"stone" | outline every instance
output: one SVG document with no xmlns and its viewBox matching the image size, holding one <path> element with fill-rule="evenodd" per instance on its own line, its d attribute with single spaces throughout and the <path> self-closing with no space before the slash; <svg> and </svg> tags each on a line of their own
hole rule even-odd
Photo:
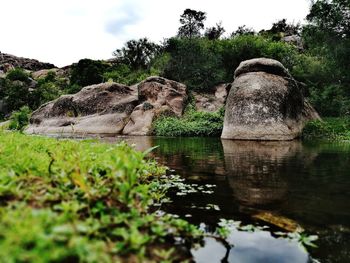
<svg viewBox="0 0 350 263">
<path fill-rule="evenodd" d="M 193 96 L 195 100 L 195 106 L 197 111 L 212 112 L 218 111 L 220 108 L 224 107 L 230 86 L 230 84 L 220 84 L 216 86 L 211 90 L 207 92 L 192 92 Z"/>
<path fill-rule="evenodd" d="M 154 118 L 155 118 L 163 113 L 172 114 L 172 113 L 177 116 L 182 116 L 187 100 L 186 86 L 178 82 L 155 76 L 151 76 L 137 85 L 139 100 L 139 104 L 133 111 L 128 122 L 123 131 L 123 134 L 128 135 L 150 135 L 152 132 L 152 125 Z"/>
<path fill-rule="evenodd" d="M 67 135 L 76 134 L 96 134 L 113 135 L 121 133 L 130 115 L 138 101 L 134 90 L 127 86 L 115 83 L 102 83 L 85 87 L 79 92 L 73 95 L 65 95 L 51 102 L 44 104 L 32 114 L 29 127 L 26 130 L 27 133 L 34 134 L 63 134 Z"/>
<path fill-rule="evenodd" d="M 37 71 L 43 69 L 48 69 L 55 68 L 55 65 L 48 63 L 41 62 L 37 60 L 27 58 L 19 57 L 12 55 L 0 52 L 0 70 L 4 70 L 6 74 L 9 68 L 20 68 L 32 71 Z"/>
<path fill-rule="evenodd" d="M 281 41 L 282 41 L 291 45 L 293 45 L 299 49 L 300 50 L 304 50 L 304 45 L 303 41 L 301 37 L 297 35 L 288 35 L 290 36 L 286 36 L 281 39 Z"/>
<path fill-rule="evenodd" d="M 291 140 L 299 137 L 306 121 L 319 118 L 317 113 L 305 99 L 297 83 L 282 64 L 275 60 L 264 58 L 258 58 L 242 62 L 236 70 L 234 74 L 235 78 L 231 89 L 227 99 L 223 131 L 221 138 L 226 139 L 249 140 Z"/>
</svg>

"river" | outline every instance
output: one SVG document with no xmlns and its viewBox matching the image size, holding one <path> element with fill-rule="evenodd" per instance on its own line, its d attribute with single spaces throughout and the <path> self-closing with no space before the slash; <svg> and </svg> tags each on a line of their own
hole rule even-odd
<svg viewBox="0 0 350 263">
<path fill-rule="evenodd" d="M 221 140 L 217 138 L 171 138 L 149 137 L 120 137 L 102 139 L 111 143 L 124 140 L 142 150 L 158 145 L 159 147 L 153 151 L 154 158 L 160 163 L 169 167 L 184 178 L 185 182 L 201 190 L 179 195 L 175 192 L 169 193 L 173 202 L 161 208 L 199 225 L 210 233 L 221 219 L 232 219 L 246 225 L 269 226 L 269 228 L 256 231 L 245 231 L 233 230 L 228 239 L 233 246 L 228 248 L 214 239 L 207 238 L 204 247 L 192 251 L 196 262 L 311 262 L 310 258 L 323 262 L 350 262 L 350 143 L 342 142 L 301 141 L 279 142 L 262 142 Z M 316 234 L 320 238 L 315 242 L 318 248 L 309 248 L 309 255 L 294 242 L 290 242 L 275 235 L 273 231 L 284 230 L 278 222 L 283 220 L 300 225 L 309 235 Z"/>
</svg>

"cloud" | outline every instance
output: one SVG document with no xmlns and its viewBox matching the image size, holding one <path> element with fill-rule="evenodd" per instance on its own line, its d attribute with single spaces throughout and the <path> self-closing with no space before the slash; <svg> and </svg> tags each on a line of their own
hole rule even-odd
<svg viewBox="0 0 350 263">
<path fill-rule="evenodd" d="M 121 36 L 125 35 L 126 32 L 128 27 L 137 24 L 140 20 L 141 22 L 142 18 L 139 12 L 139 9 L 137 1 L 129 1 L 131 2 L 124 3 L 119 7 L 114 9 L 116 10 L 115 11 L 111 13 L 116 17 L 108 19 L 105 25 L 105 30 L 109 33 L 115 36 Z"/>
</svg>

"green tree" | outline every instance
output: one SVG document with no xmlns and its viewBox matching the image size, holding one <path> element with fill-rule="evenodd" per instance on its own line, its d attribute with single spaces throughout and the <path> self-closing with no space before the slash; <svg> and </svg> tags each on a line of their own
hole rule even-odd
<svg viewBox="0 0 350 263">
<path fill-rule="evenodd" d="M 123 48 L 115 50 L 113 54 L 116 58 L 117 62 L 125 64 L 131 68 L 132 70 L 136 70 L 145 69 L 149 66 L 150 63 L 155 57 L 159 52 L 160 46 L 150 41 L 146 38 L 142 38 L 138 40 L 131 40 L 125 43 L 125 45 Z"/>
<path fill-rule="evenodd" d="M 213 40 L 218 39 L 225 33 L 225 29 L 222 27 L 222 23 L 220 22 L 215 25 L 217 26 L 211 27 L 206 29 L 205 34 L 204 34 L 206 38 L 210 39 L 208 40 Z"/>
<path fill-rule="evenodd" d="M 245 35 L 254 35 L 255 33 L 253 29 L 251 28 L 249 28 L 245 25 L 241 25 L 243 26 L 239 26 L 235 32 L 234 30 L 231 34 L 231 37 L 233 37 Z"/>
<path fill-rule="evenodd" d="M 206 18 L 206 13 L 201 11 L 198 11 L 190 9 L 186 9 L 180 17 L 180 21 L 181 25 L 178 31 L 178 36 L 181 37 L 190 38 L 197 37 L 201 35 L 200 31 L 205 28 L 204 27 L 204 22 Z"/>
<path fill-rule="evenodd" d="M 308 23 L 303 29 L 302 34 L 308 54 L 316 57 L 322 64 L 325 74 L 322 75 L 323 82 L 317 81 L 308 84 L 311 95 L 311 100 L 321 114 L 328 116 L 350 115 L 350 77 L 349 73 L 350 69 L 350 10 L 350 0 L 335 0 L 331 1 L 325 0 L 318 0 L 313 4 L 307 17 Z"/>
<path fill-rule="evenodd" d="M 94 84 L 102 83 L 103 81 L 103 73 L 107 70 L 109 66 L 105 63 L 101 61 L 97 61 L 89 59 L 83 59 L 78 62 L 78 63 L 73 65 L 72 67 L 70 81 L 72 85 L 77 85 L 81 87 L 82 87 Z"/>
</svg>

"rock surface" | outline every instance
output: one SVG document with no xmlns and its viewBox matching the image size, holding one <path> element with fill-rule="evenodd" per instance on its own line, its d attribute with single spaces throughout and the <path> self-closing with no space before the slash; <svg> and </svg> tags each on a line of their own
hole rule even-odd
<svg viewBox="0 0 350 263">
<path fill-rule="evenodd" d="M 198 111 L 210 112 L 214 112 L 225 106 L 225 104 L 229 89 L 231 86 L 231 84 L 221 84 L 215 87 L 214 87 L 212 91 L 210 92 L 192 92 L 193 96 L 194 96 L 196 109 Z"/>
<path fill-rule="evenodd" d="M 178 82 L 155 76 L 148 78 L 137 85 L 140 104 L 135 108 L 130 117 L 129 121 L 123 130 L 123 134 L 130 135 L 149 135 L 152 131 L 152 124 L 154 117 L 158 116 L 163 113 L 181 116 L 184 110 L 187 101 L 186 86 Z"/>
<path fill-rule="evenodd" d="M 32 134 L 62 134 L 66 135 L 77 134 L 81 135 L 88 134 L 95 134 L 114 135 L 118 134 L 133 135 L 147 135 L 151 133 L 153 119 L 160 114 L 164 113 L 181 116 L 184 109 L 187 98 L 186 91 L 186 86 L 177 82 L 158 77 L 151 77 L 138 84 L 130 87 L 115 83 L 106 83 L 85 87 L 79 92 L 73 95 L 64 95 L 57 99 L 42 106 L 33 113 L 30 122 L 31 123 L 26 132 Z"/>
<path fill-rule="evenodd" d="M 250 140 L 291 140 L 300 136 L 305 122 L 319 117 L 310 104 L 306 102 L 300 89 L 295 81 L 281 63 L 275 60 L 264 58 L 258 58 L 242 62 L 236 70 L 234 74 L 235 78 L 227 100 L 222 138 L 225 139 Z"/>
<path fill-rule="evenodd" d="M 8 69 L 15 68 L 20 68 L 32 71 L 37 71 L 43 69 L 48 69 L 55 68 L 55 65 L 48 63 L 44 63 L 34 59 L 19 57 L 12 55 L 0 52 L 0 70 L 4 70 L 6 74 Z"/>
<path fill-rule="evenodd" d="M 30 125 L 26 131 L 27 133 L 50 134 L 117 134 L 121 132 L 125 125 L 131 112 L 137 104 L 137 97 L 134 92 L 130 87 L 114 83 L 104 83 L 85 87 L 79 92 L 73 95 L 66 95 L 62 96 L 56 100 L 43 105 L 37 110 L 33 114 L 30 121 Z"/>
</svg>

